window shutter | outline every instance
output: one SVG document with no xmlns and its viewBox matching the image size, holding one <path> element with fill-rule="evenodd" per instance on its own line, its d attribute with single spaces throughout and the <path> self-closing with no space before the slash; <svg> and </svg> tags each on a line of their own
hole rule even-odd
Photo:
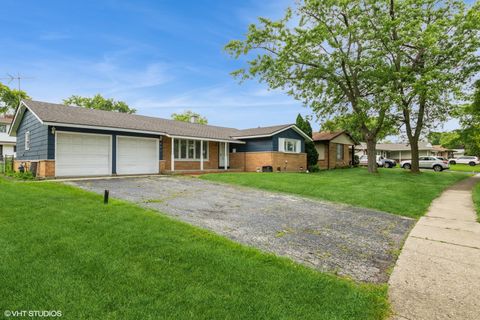
<svg viewBox="0 0 480 320">
<path fill-rule="evenodd" d="M 285 151 L 284 146 L 285 148 L 285 139 L 283 138 L 279 138 L 278 141 L 278 150 L 279 152 L 283 152 Z"/>
<path fill-rule="evenodd" d="M 296 143 L 296 151 L 297 153 L 301 153 L 302 152 L 301 147 L 301 140 L 297 140 Z"/>
</svg>

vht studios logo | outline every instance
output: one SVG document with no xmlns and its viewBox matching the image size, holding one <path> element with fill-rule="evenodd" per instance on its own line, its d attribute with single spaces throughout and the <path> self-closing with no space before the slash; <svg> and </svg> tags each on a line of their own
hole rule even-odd
<svg viewBox="0 0 480 320">
<path fill-rule="evenodd" d="M 45 317 L 43 318 L 52 317 L 62 317 L 62 312 L 58 310 L 5 310 L 4 312 L 4 316 L 8 318 L 9 317 Z"/>
</svg>

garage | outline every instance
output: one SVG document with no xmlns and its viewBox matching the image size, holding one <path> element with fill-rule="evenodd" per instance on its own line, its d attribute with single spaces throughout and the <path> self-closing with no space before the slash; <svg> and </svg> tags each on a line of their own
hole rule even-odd
<svg viewBox="0 0 480 320">
<path fill-rule="evenodd" d="M 56 143 L 55 168 L 56 176 L 91 176 L 110 175 L 112 171 L 111 168 L 111 135 L 91 134 L 67 132 L 60 132 L 56 131 Z"/>
<path fill-rule="evenodd" d="M 116 168 L 117 174 L 159 174 L 159 139 L 153 138 L 118 136 L 117 139 Z"/>
</svg>

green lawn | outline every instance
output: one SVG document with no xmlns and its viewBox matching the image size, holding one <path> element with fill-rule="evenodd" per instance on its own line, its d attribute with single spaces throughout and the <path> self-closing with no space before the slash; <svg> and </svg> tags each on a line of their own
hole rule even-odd
<svg viewBox="0 0 480 320">
<path fill-rule="evenodd" d="M 480 222 L 480 183 L 477 183 L 473 190 L 473 198 L 475 205 L 477 213 L 478 218 L 478 222 Z"/>
<path fill-rule="evenodd" d="M 388 313 L 386 285 L 373 285 L 359 284 L 332 275 L 320 273 L 287 260 L 243 246 L 211 233 L 126 202 L 111 200 L 110 205 L 103 205 L 101 196 L 54 182 L 16 182 L 0 178 L 0 310 L 33 310 L 61 310 L 63 319 L 257 319 L 261 318 L 282 319 L 383 319 Z"/>
<path fill-rule="evenodd" d="M 453 171 L 467 172 L 474 173 L 480 172 L 480 165 L 472 166 L 471 166 L 467 164 L 454 164 L 456 165 L 450 164 L 450 170 Z"/>
<path fill-rule="evenodd" d="M 238 173 L 210 174 L 200 177 L 207 180 L 231 183 L 274 191 L 278 191 L 296 194 L 309 197 L 376 209 L 400 215 L 417 218 L 424 214 L 432 200 L 438 196 L 448 186 L 468 176 L 463 174 L 444 172 L 439 173 L 431 172 L 426 172 L 416 175 L 404 170 L 386 169 L 380 169 L 378 174 L 370 175 L 365 168 L 354 168 L 325 171 L 310 174 L 300 173 Z"/>
</svg>

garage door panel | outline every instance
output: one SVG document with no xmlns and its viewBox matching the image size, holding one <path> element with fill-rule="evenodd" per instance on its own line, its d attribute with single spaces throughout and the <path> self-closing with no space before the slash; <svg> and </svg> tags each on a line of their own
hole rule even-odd
<svg viewBox="0 0 480 320">
<path fill-rule="evenodd" d="M 117 146 L 117 174 L 155 174 L 159 173 L 159 158 L 158 153 L 159 143 L 159 139 L 145 138 L 118 137 Z"/>
<path fill-rule="evenodd" d="M 82 176 L 107 175 L 111 175 L 111 136 L 105 135 L 82 134 L 57 132 L 56 155 L 56 176 Z"/>
</svg>

